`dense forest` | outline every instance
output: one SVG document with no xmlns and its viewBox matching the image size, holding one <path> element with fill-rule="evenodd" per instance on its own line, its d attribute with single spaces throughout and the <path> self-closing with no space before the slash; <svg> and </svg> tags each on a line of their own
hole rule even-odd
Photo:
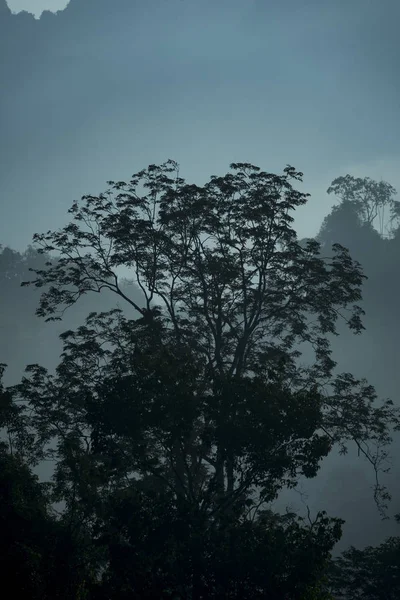
<svg viewBox="0 0 400 600">
<path fill-rule="evenodd" d="M 346 176 L 337 177 L 328 189 L 335 202 L 314 239 L 298 239 L 292 223 L 295 209 L 307 203 L 308 196 L 295 188 L 304 175 L 288 165 L 280 176 L 246 163 L 231 164 L 230 172 L 201 186 L 186 183 L 174 161 L 140 171 L 126 183 L 109 181 L 107 192 L 73 203 L 64 229 L 33 236 L 33 244 L 24 253 L 2 246 L 0 256 L 0 334 L 1 502 L 3 585 L 25 598 L 106 599 L 127 598 L 317 600 L 395 599 L 400 597 L 399 478 L 399 420 L 397 347 L 400 229 L 400 212 L 395 189 L 388 183 Z M 314 485 L 314 502 L 306 502 L 304 515 L 278 504 L 280 498 L 297 490 L 301 481 Z M 349 528 L 357 512 L 371 525 L 374 517 L 385 537 L 373 546 Z M 338 483 L 348 473 L 347 488 L 367 478 L 347 516 L 338 503 L 345 493 Z"/>
</svg>

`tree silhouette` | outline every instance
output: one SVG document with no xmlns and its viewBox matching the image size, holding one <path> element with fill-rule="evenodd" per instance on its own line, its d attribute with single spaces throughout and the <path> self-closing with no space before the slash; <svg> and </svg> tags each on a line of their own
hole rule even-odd
<svg viewBox="0 0 400 600">
<path fill-rule="evenodd" d="M 397 222 L 400 215 L 400 202 L 394 200 L 394 196 L 397 192 L 390 184 L 384 181 L 376 182 L 368 177 L 362 178 L 356 178 L 348 174 L 344 176 L 336 178 L 331 184 L 327 191 L 328 194 L 334 193 L 340 199 L 343 204 L 351 205 L 356 212 L 363 223 L 371 226 L 375 225 L 378 231 L 381 236 L 391 234 L 393 225 Z"/>
<path fill-rule="evenodd" d="M 391 537 L 377 547 L 368 547 L 361 550 L 352 546 L 339 557 L 332 561 L 329 579 L 330 587 L 337 600 L 394 600 L 398 598 L 400 593 L 400 537 Z M 399 514 L 395 518 L 399 523 Z"/>
<path fill-rule="evenodd" d="M 231 172 L 223 177 L 214 176 L 202 187 L 186 184 L 173 161 L 136 173 L 129 183 L 109 182 L 111 189 L 97 197 L 87 196 L 72 205 L 73 221 L 61 230 L 33 237 L 45 253 L 58 252 L 57 261 L 35 270 L 37 278 L 30 283 L 44 288 L 37 314 L 55 320 L 87 293 L 109 289 L 141 315 L 139 319 L 127 319 L 120 310 L 88 315 L 85 326 L 62 333 L 64 352 L 54 377 L 38 365 L 30 365 L 22 382 L 10 389 L 22 428 L 9 427 L 10 439 L 25 457 L 51 457 L 56 463 L 52 499 L 66 503 L 66 517 L 91 531 L 93 542 L 109 552 L 102 583 L 95 593 L 116 597 L 157 597 L 178 592 L 182 597 L 247 598 L 294 598 L 318 597 L 318 579 L 340 531 L 340 523 L 321 514 L 307 526 L 292 517 L 285 521 L 268 517 L 268 504 L 284 486 L 294 487 L 300 474 L 314 478 L 322 459 L 338 443 L 344 453 L 351 440 L 379 471 L 391 425 L 398 426 L 398 413 L 389 400 L 376 408 L 374 388 L 346 373 L 334 377 L 328 334 L 335 334 L 338 318 L 357 334 L 362 330 L 360 302 L 363 277 L 360 265 L 351 259 L 346 249 L 336 243 L 331 257 L 322 256 L 318 241 L 297 242 L 291 212 L 308 200 L 290 184 L 303 176 L 290 166 L 279 177 L 246 163 L 231 164 Z M 122 289 L 118 268 L 131 268 L 147 304 L 143 309 Z M 316 354 L 313 366 L 300 365 L 300 343 L 309 344 Z M 386 499 L 378 481 L 375 491 L 378 503 Z M 371 442 L 377 443 L 378 452 L 371 451 Z"/>
</svg>

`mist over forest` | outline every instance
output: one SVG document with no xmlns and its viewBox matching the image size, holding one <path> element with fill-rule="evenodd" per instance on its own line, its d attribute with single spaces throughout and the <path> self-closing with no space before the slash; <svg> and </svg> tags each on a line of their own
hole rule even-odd
<svg viewBox="0 0 400 600">
<path fill-rule="evenodd" d="M 337 372 L 347 371 L 359 378 L 366 378 L 376 389 L 379 397 L 396 399 L 399 378 L 396 359 L 397 331 L 394 325 L 397 319 L 396 276 L 400 229 L 392 224 L 390 235 L 383 227 L 380 232 L 358 212 L 337 197 L 336 203 L 321 224 L 317 238 L 321 245 L 321 253 L 329 254 L 332 243 L 339 243 L 349 249 L 351 256 L 361 264 L 368 279 L 364 282 L 362 307 L 367 312 L 363 318 L 364 330 L 358 337 L 343 326 L 338 337 L 332 337 L 333 358 L 337 363 Z M 22 253 L 8 247 L 3 247 L 0 255 L 1 275 L 1 360 L 9 365 L 4 376 L 4 382 L 11 386 L 19 381 L 27 364 L 38 363 L 53 372 L 59 362 L 62 346 L 59 336 L 63 331 L 77 328 L 91 311 L 103 312 L 119 306 L 129 318 L 137 318 L 138 312 L 106 289 L 100 294 L 88 293 L 66 311 L 61 322 L 47 323 L 35 314 L 42 290 L 34 287 L 21 287 L 21 282 L 33 280 L 34 276 L 28 269 L 45 268 L 46 258 L 31 246 Z M 370 467 L 354 449 L 344 457 L 329 455 L 315 481 L 303 481 L 299 488 L 304 497 L 300 493 L 286 492 L 275 504 L 281 509 L 287 504 L 303 512 L 305 503 L 346 520 L 343 537 L 337 548 L 337 552 L 351 544 L 360 547 L 380 544 L 393 530 L 393 520 L 382 521 L 376 508 L 371 490 L 375 479 Z M 392 457 L 390 475 L 380 474 L 382 481 L 389 486 L 393 498 L 389 514 L 396 512 L 399 495 L 398 435 L 389 450 Z M 141 306 L 145 298 L 136 284 L 125 281 L 123 291 Z M 385 226 L 389 225 L 389 206 L 380 206 L 379 213 L 387 209 L 388 217 Z M 46 467 L 41 466 L 38 472 L 45 477 Z M 303 354 L 302 360 L 311 359 L 311 355 Z"/>
<path fill-rule="evenodd" d="M 376 392 L 375 407 L 390 399 L 399 411 L 398 297 L 400 291 L 399 139 L 391 76 L 396 43 L 388 32 L 399 12 L 397 3 L 369 2 L 360 26 L 358 1 L 322 9 L 319 2 L 290 2 L 267 11 L 263 2 L 71 0 L 64 12 L 44 12 L 38 20 L 25 11 L 13 15 L 4 0 L 0 0 L 0 80 L 6 83 L 0 102 L 2 141 L 0 147 L 0 365 L 1 428 L 5 444 L 0 457 L 4 487 L 1 506 L 10 507 L 15 531 L 32 532 L 26 523 L 45 523 L 46 535 L 20 533 L 28 537 L 29 561 L 10 533 L 2 549 L 10 553 L 10 570 L 28 582 L 25 597 L 51 597 L 57 589 L 57 573 L 65 571 L 67 598 L 280 598 L 284 592 L 290 600 L 352 600 L 354 598 L 395 598 L 400 586 L 396 569 L 400 566 L 400 436 L 384 410 L 371 413 L 364 399 L 352 408 L 359 411 L 360 424 L 369 421 L 361 447 L 349 429 L 348 453 L 340 453 L 339 435 L 327 452 L 317 444 L 311 451 L 306 443 L 295 459 L 307 463 L 296 472 L 297 486 L 288 490 L 278 467 L 269 467 L 279 491 L 266 502 L 271 515 L 292 512 L 306 519 L 325 510 L 328 518 L 344 520 L 341 536 L 324 521 L 319 538 L 307 538 L 309 557 L 332 553 L 334 559 L 353 546 L 358 550 L 383 545 L 389 558 L 371 559 L 369 570 L 383 573 L 368 588 L 368 593 L 317 583 L 324 567 L 306 567 L 300 552 L 281 561 L 294 569 L 291 576 L 277 563 L 270 569 L 274 574 L 266 585 L 261 567 L 243 536 L 231 564 L 244 564 L 252 576 L 238 574 L 237 588 L 221 583 L 233 567 L 224 565 L 230 543 L 207 539 L 217 566 L 212 585 L 192 581 L 185 592 L 183 581 L 194 564 L 182 566 L 182 588 L 170 577 L 182 550 L 169 545 L 158 548 L 147 523 L 167 523 L 175 519 L 175 506 L 154 473 L 167 480 L 169 475 L 151 442 L 136 431 L 129 442 L 124 373 L 128 335 L 149 352 L 140 355 L 141 374 L 156 365 L 169 387 L 174 366 L 166 367 L 158 357 L 158 349 L 174 347 L 178 360 L 179 336 L 171 343 L 174 326 L 193 349 L 208 327 L 215 333 L 208 316 L 215 313 L 215 328 L 230 302 L 221 295 L 219 309 L 193 299 L 196 279 L 204 276 L 194 258 L 188 281 L 179 291 L 187 310 L 178 327 L 155 290 L 165 282 L 158 270 L 152 280 L 147 262 L 151 244 L 131 250 L 128 223 L 139 240 L 153 239 L 134 211 L 141 209 L 155 228 L 155 212 L 152 219 L 146 203 L 133 188 L 138 184 L 142 195 L 161 192 L 160 219 L 172 240 L 180 236 L 180 222 L 198 224 L 202 244 L 208 232 L 223 230 L 231 196 L 246 197 L 249 208 L 260 192 L 265 206 L 249 213 L 241 204 L 243 223 L 252 223 L 243 235 L 257 248 L 268 226 L 278 266 L 270 279 L 279 291 L 286 280 L 285 262 L 278 252 L 288 252 L 293 277 L 302 290 L 298 268 L 309 269 L 309 296 L 296 297 L 293 313 L 304 311 L 304 320 L 294 329 L 291 350 L 302 352 L 293 364 L 301 371 L 318 363 L 318 376 L 331 382 L 343 373 L 365 380 Z M 68 381 L 68 370 L 76 359 L 83 371 L 71 373 L 71 389 L 86 389 L 85 373 L 95 373 L 95 359 L 102 370 L 102 346 L 74 334 L 90 314 L 122 309 L 120 344 L 117 321 L 107 324 L 115 378 L 108 366 L 100 377 L 112 381 L 113 391 L 104 391 L 104 407 L 110 398 L 111 413 L 101 413 L 89 403 L 83 421 L 92 430 L 86 456 L 96 457 L 77 480 L 62 441 L 52 447 L 51 426 L 46 421 L 51 383 L 38 371 L 28 373 L 30 383 L 18 388 L 28 365 L 38 364 L 54 376 L 54 382 Z M 101 214 L 104 239 L 113 239 L 106 258 L 97 249 L 96 237 L 80 237 L 77 229 L 64 230 L 77 214 L 90 215 L 92 225 Z M 145 448 L 152 457 L 138 486 L 138 499 L 123 499 L 134 460 L 128 457 L 130 444 Z M 371 458 L 389 429 L 393 439 L 377 476 Z M 292 522 L 280 542 L 283 556 L 289 546 L 306 547 Z M 319 340 L 320 358 L 313 351 L 307 328 L 318 322 L 318 334 L 331 343 L 330 356 Z M 148 574 L 126 575 L 131 570 L 126 547 L 135 548 L 134 536 L 144 541 L 134 558 Z M 384 518 L 374 497 L 374 485 L 385 486 L 391 497 Z M 86 263 L 80 259 L 81 241 L 91 239 L 98 257 Z M 172 273 L 180 251 L 165 250 L 165 274 Z M 76 407 L 68 417 L 68 392 L 59 422 L 73 429 Z M 194 377 L 176 367 L 182 390 L 192 390 Z M 343 316 L 351 303 L 361 307 L 362 330 L 358 332 L 357 308 L 349 322 Z M 230 269 L 218 267 L 214 276 L 231 290 Z M 146 319 L 148 308 L 163 305 L 162 313 L 153 313 L 159 329 L 152 329 Z M 260 452 L 248 452 L 241 457 L 262 470 Z M 143 262 L 142 280 L 147 282 L 141 290 L 132 256 Z M 231 339 L 222 326 L 219 339 L 229 357 Z M 307 404 L 295 421 L 317 418 Z M 212 274 L 212 249 L 202 250 L 204 262 Z M 111 272 L 119 275 L 116 294 L 112 284 L 102 285 Z M 99 521 L 101 551 L 90 545 Z M 116 197 L 112 208 L 106 204 L 105 190 L 113 189 Z M 51 514 L 53 504 L 67 511 L 60 517 L 42 516 Z M 97 464 L 97 452 L 119 465 Z M 190 413 L 177 409 L 183 431 Z M 131 174 L 141 169 L 149 191 Z M 62 558 L 65 543 L 72 557 L 67 567 Z M 244 303 L 257 302 L 250 284 Z M 362 277 L 361 300 L 356 301 L 360 266 Z M 337 319 L 337 336 L 328 323 L 334 312 Z M 338 270 L 339 291 L 328 285 Z M 88 201 L 86 214 L 70 208 Z M 61 320 L 45 322 L 64 306 Z M 129 511 L 137 511 L 139 525 L 130 523 Z M 29 423 L 28 405 L 36 406 L 37 414 Z M 221 201 L 220 223 L 211 206 Z M 83 524 L 75 539 L 68 527 Z M 155 547 L 148 565 L 142 555 Z M 73 579 L 73 565 L 85 564 Z M 165 162 L 172 159 L 173 182 Z M 200 369 L 200 352 L 191 364 Z M 34 504 L 26 510 L 25 492 Z M 308 391 L 313 394 L 316 388 L 310 377 Z M 374 396 L 372 388 L 366 388 L 365 398 Z M 78 290 L 76 303 L 68 290 Z M 46 482 L 53 481 L 54 490 L 47 491 Z M 37 278 L 38 285 L 20 285 Z M 90 518 L 84 508 L 85 501 L 92 511 Z M 375 45 L 382 42 L 380 60 Z M 225 463 L 229 489 L 229 460 Z M 77 270 L 68 272 L 68 260 Z M 313 475 L 314 459 L 320 466 Z"/>
</svg>

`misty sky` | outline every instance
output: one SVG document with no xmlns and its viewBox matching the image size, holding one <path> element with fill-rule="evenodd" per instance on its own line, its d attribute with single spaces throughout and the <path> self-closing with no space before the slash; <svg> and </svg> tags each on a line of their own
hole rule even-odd
<svg viewBox="0 0 400 600">
<path fill-rule="evenodd" d="M 297 212 L 296 225 L 300 237 L 315 235 L 334 200 L 325 193 L 333 178 L 347 174 L 386 180 L 400 191 L 400 81 L 398 63 L 400 52 L 400 0 L 71 0 L 64 10 L 67 0 L 8 0 L 0 0 L 0 242 L 22 252 L 31 241 L 33 234 L 64 226 L 69 221 L 68 208 L 84 194 L 98 194 L 106 189 L 106 180 L 128 179 L 135 171 L 171 158 L 181 163 L 180 176 L 202 185 L 212 174 L 223 175 L 231 162 L 252 162 L 265 170 L 280 173 L 287 163 L 304 172 L 303 191 L 313 194 L 308 204 Z M 373 498 L 369 510 L 360 505 L 355 472 L 342 470 L 334 482 L 352 514 L 352 536 L 357 529 L 359 541 L 372 532 Z M 327 477 L 324 503 L 331 495 L 331 480 Z M 319 477 L 314 488 L 326 484 Z M 353 485 L 353 497 L 345 497 Z"/>
<path fill-rule="evenodd" d="M 400 81 L 398 75 L 400 2 L 398 0 L 72 0 L 62 12 L 46 12 L 39 19 L 26 12 L 12 14 L 5 0 L 0 0 L 0 243 L 24 251 L 33 234 L 66 225 L 72 200 L 104 191 L 107 179 L 124 179 L 151 163 L 159 163 L 171 157 L 181 164 L 181 175 L 190 182 L 204 183 L 211 174 L 225 174 L 230 162 L 252 162 L 267 171 L 281 172 L 287 163 L 304 172 L 303 190 L 313 194 L 307 206 L 299 210 L 296 225 L 300 236 L 314 235 L 328 212 L 333 199 L 324 193 L 334 177 L 346 174 L 383 178 L 400 190 Z M 38 17 L 43 9 L 61 10 L 66 0 L 8 0 L 12 11 L 30 10 Z"/>
<path fill-rule="evenodd" d="M 70 0 L 7 0 L 7 4 L 13 13 L 18 13 L 22 11 L 26 11 L 32 14 L 37 18 L 40 18 L 42 12 L 46 10 L 54 12 L 65 9 Z"/>
</svg>

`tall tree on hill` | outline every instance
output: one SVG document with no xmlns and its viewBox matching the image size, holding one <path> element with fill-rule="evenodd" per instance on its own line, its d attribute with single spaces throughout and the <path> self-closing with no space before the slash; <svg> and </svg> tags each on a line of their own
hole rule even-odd
<svg viewBox="0 0 400 600">
<path fill-rule="evenodd" d="M 396 295 L 392 293 L 397 269 L 397 242 L 400 211 L 400 203 L 395 200 L 396 190 L 386 181 L 375 181 L 367 177 L 362 179 L 347 175 L 335 179 L 327 190 L 329 194 L 334 194 L 340 201 L 325 218 L 318 234 L 317 239 L 324 249 L 330 249 L 332 243 L 337 242 L 347 248 L 353 257 L 361 263 L 367 276 L 363 297 L 363 307 L 371 318 L 380 321 L 383 309 L 387 314 L 388 305 L 392 305 Z M 387 330 L 382 337 L 387 338 Z M 389 288 L 385 291 L 389 281 Z"/>
<path fill-rule="evenodd" d="M 397 223 L 400 216 L 400 202 L 395 200 L 394 197 L 397 193 L 394 187 L 387 182 L 383 181 L 378 182 L 373 180 L 368 177 L 362 178 L 357 178 L 348 174 L 337 178 L 332 182 L 327 191 L 328 194 L 333 194 L 340 199 L 341 204 L 353 208 L 361 223 L 371 227 L 375 227 L 378 232 L 381 236 L 391 235 L 393 226 Z"/>
<path fill-rule="evenodd" d="M 141 315 L 139 320 L 124 318 L 119 310 L 89 315 L 84 326 L 62 334 L 64 353 L 54 378 L 38 365 L 30 365 L 21 384 L 12 389 L 15 402 L 29 407 L 31 436 L 25 441 L 25 452 L 40 459 L 49 441 L 57 438 L 57 449 L 49 451 L 57 463 L 53 497 L 65 500 L 69 514 L 93 527 L 93 538 L 109 547 L 109 564 L 115 568 L 104 575 L 113 593 L 133 593 L 146 598 L 184 584 L 183 597 L 208 597 L 257 598 L 268 590 L 271 598 L 307 598 L 339 534 L 337 522 L 320 515 L 307 529 L 292 522 L 287 533 L 281 523 L 275 530 L 266 508 L 283 486 L 295 486 L 299 474 L 314 478 L 322 459 L 338 443 L 343 453 L 352 441 L 379 472 L 392 425 L 399 426 L 398 414 L 390 400 L 375 407 L 375 389 L 347 373 L 334 377 L 328 334 L 335 333 L 337 319 L 343 319 L 354 333 L 361 333 L 361 268 L 341 245 L 334 245 L 332 257 L 322 257 L 318 241 L 297 242 L 291 212 L 307 202 L 307 195 L 296 191 L 291 184 L 303 176 L 290 166 L 277 176 L 246 163 L 232 164 L 230 174 L 214 177 L 202 187 L 184 183 L 173 160 L 159 166 L 153 165 L 133 176 L 130 182 L 109 182 L 111 189 L 98 196 L 85 196 L 70 208 L 74 220 L 60 231 L 34 236 L 43 252 L 58 252 L 57 262 L 37 271 L 33 285 L 46 286 L 37 313 L 49 320 L 57 319 L 84 294 L 110 289 Z M 145 307 L 139 306 L 121 287 L 118 268 L 130 268 L 145 297 Z M 299 362 L 301 343 L 312 345 L 316 357 L 313 366 L 304 368 Z M 384 503 L 385 493 L 377 482 L 376 501 Z M 273 569 L 274 554 L 283 558 Z M 283 540 L 290 537 L 292 553 Z M 308 558 L 299 550 L 307 546 Z"/>
</svg>

